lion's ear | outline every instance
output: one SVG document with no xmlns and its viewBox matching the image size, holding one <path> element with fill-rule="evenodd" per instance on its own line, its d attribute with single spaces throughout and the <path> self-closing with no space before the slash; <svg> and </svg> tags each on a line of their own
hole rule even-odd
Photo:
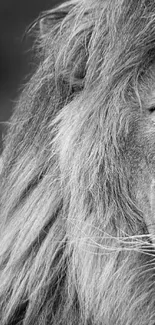
<svg viewBox="0 0 155 325">
<path fill-rule="evenodd" d="M 39 23 L 40 30 L 40 34 L 42 37 L 46 35 L 52 28 L 52 27 L 58 23 L 63 20 L 68 12 L 68 10 L 64 10 L 57 8 L 57 11 L 56 9 L 45 12 L 40 19 L 40 25 Z M 66 9 L 70 9 L 68 8 L 63 8 Z"/>
<path fill-rule="evenodd" d="M 46 17 L 44 17 L 40 19 L 39 25 L 40 33 L 41 37 L 45 36 L 49 31 L 52 27 L 53 25 L 53 18 L 48 16 Z"/>
</svg>

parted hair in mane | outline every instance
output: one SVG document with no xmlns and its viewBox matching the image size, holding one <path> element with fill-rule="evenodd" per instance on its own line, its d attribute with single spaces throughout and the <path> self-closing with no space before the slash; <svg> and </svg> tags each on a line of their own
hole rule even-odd
<svg viewBox="0 0 155 325">
<path fill-rule="evenodd" d="M 4 144 L 1 178 L 0 223 L 0 325 L 155 325 L 155 154 L 155 2 L 150 0 L 77 0 L 68 2 L 42 15 L 37 43 L 39 66 L 22 93 L 12 116 Z"/>
</svg>

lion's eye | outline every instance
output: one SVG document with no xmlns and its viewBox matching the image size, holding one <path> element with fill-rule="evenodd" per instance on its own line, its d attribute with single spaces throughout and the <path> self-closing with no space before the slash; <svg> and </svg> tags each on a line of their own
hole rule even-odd
<svg viewBox="0 0 155 325">
<path fill-rule="evenodd" d="M 154 113 L 155 111 L 155 106 L 153 106 L 148 109 L 149 113 Z"/>
</svg>

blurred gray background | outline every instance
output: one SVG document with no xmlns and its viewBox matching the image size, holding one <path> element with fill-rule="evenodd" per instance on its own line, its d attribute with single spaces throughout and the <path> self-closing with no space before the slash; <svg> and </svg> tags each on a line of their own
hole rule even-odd
<svg viewBox="0 0 155 325">
<path fill-rule="evenodd" d="M 23 37 L 27 27 L 35 20 L 42 11 L 49 9 L 62 2 L 62 0 L 0 0 L 0 153 L 2 150 L 2 139 L 5 132 L 5 123 L 9 118 L 16 100 L 23 86 L 33 70 L 35 64 L 32 53 L 32 46 L 34 39 L 28 36 L 23 39 Z"/>
</svg>

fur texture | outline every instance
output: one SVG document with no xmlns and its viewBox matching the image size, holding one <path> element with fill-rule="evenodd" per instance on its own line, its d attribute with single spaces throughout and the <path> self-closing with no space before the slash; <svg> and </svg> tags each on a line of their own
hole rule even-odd
<svg viewBox="0 0 155 325">
<path fill-rule="evenodd" d="M 155 250 L 154 246 L 155 228 L 155 117 L 154 113 L 155 97 L 155 0 L 79 0 L 66 3 L 42 16 L 38 41 L 39 66 L 21 95 L 12 117 L 4 145 L 1 179 L 0 246 L 0 324 L 47 325 L 155 325 Z"/>
</svg>

